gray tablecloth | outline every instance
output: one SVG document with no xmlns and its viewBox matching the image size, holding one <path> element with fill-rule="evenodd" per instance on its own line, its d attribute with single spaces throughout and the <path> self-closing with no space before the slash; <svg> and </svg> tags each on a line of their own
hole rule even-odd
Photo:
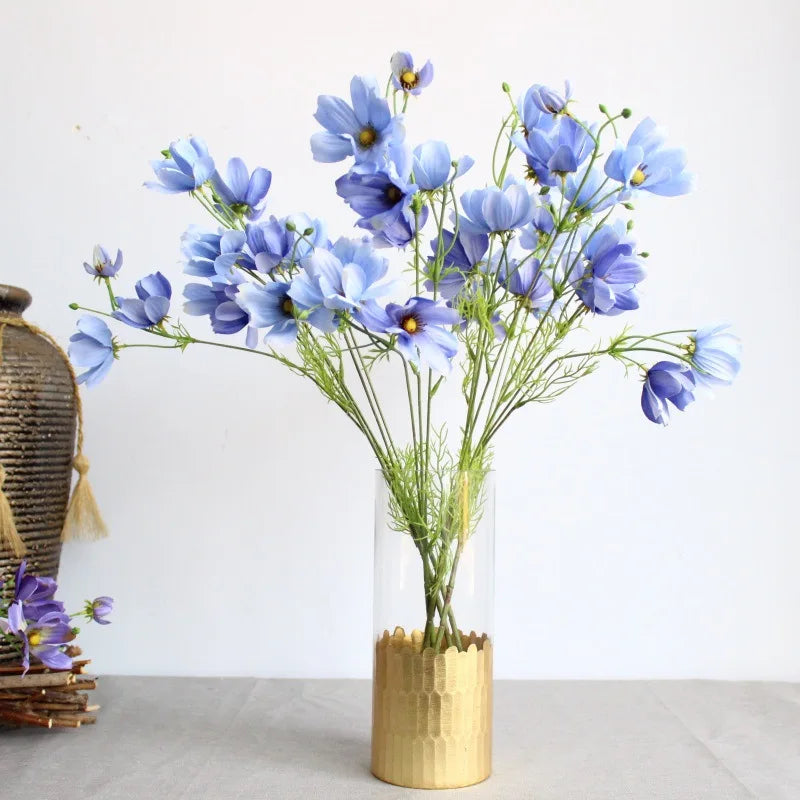
<svg viewBox="0 0 800 800">
<path fill-rule="evenodd" d="M 76 730 L 3 730 L 0 734 L 0 799 L 5 800 L 256 800 L 420 797 L 420 793 L 380 783 L 369 774 L 370 685 L 367 681 L 143 678 L 105 677 L 94 695 L 103 706 L 97 725 Z M 800 684 L 678 682 L 499 682 L 495 686 L 495 739 L 494 774 L 485 784 L 459 791 L 471 798 L 558 800 L 796 800 L 800 797 Z"/>
</svg>

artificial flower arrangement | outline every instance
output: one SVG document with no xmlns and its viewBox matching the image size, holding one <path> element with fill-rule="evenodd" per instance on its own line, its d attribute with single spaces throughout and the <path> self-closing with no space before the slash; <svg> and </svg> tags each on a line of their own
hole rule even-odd
<svg viewBox="0 0 800 800">
<path fill-rule="evenodd" d="M 0 585 L 0 634 L 18 650 L 23 676 L 31 668 L 31 658 L 35 659 L 46 667 L 55 670 L 69 670 L 73 667 L 72 644 L 80 630 L 72 621 L 77 617 L 103 625 L 109 624 L 108 616 L 113 608 L 113 599 L 105 595 L 85 602 L 83 609 L 73 614 L 67 613 L 63 603 L 56 599 L 57 584 L 54 578 L 38 577 L 27 573 L 27 560 L 22 560 L 12 582 L 6 586 Z"/>
<path fill-rule="evenodd" d="M 312 156 L 319 162 L 348 162 L 349 169 L 335 181 L 335 191 L 354 212 L 359 235 L 331 238 L 323 222 L 305 213 L 264 216 L 272 173 L 260 166 L 251 173 L 239 157 L 219 171 L 202 138 L 175 140 L 153 164 L 152 190 L 193 197 L 211 218 L 211 228 L 190 226 L 181 238 L 187 276 L 183 310 L 188 317 L 207 317 L 212 331 L 228 339 L 198 337 L 172 312 L 172 284 L 160 271 L 136 281 L 135 298 L 112 288 L 123 261 L 97 246 L 86 271 L 108 290 L 108 311 L 72 306 L 95 314 L 81 317 L 69 351 L 87 385 L 99 383 L 125 348 L 146 346 L 180 350 L 197 345 L 243 350 L 281 364 L 309 381 L 353 423 L 370 445 L 388 490 L 391 528 L 407 535 L 417 553 L 424 596 L 419 598 L 419 637 L 412 643 L 420 652 L 464 651 L 468 647 L 452 601 L 460 558 L 481 517 L 495 436 L 514 414 L 528 405 L 553 401 L 609 358 L 641 377 L 641 407 L 647 420 L 666 426 L 671 407 L 684 410 L 702 389 L 730 384 L 740 367 L 740 343 L 726 325 L 638 333 L 625 324 L 610 340 L 585 346 L 586 332 L 594 316 L 634 317 L 647 256 L 632 237 L 634 203 L 643 197 L 687 194 L 692 183 L 683 151 L 666 146 L 665 133 L 650 119 L 641 120 L 626 138 L 621 127 L 633 116 L 628 108 L 614 114 L 601 104 L 597 121 L 576 115 L 568 82 L 563 93 L 535 83 L 516 102 L 508 85 L 501 86 L 507 106 L 494 144 L 489 185 L 463 190 L 474 159 L 454 156 L 443 140 L 412 145 L 406 135 L 409 105 L 433 80 L 430 61 L 418 70 L 408 52 L 391 57 L 391 73 L 384 92 L 373 78 L 353 77 L 349 99 L 320 95 L 315 118 L 323 129 L 311 137 Z M 396 381 L 388 388 L 407 397 L 407 418 L 401 430 L 391 427 L 383 411 L 376 364 L 394 364 Z M 437 391 L 455 372 L 463 395 L 463 422 L 455 435 L 438 422 Z M 152 344 L 120 342 L 102 317 L 148 334 Z M 389 256 L 395 252 L 405 271 L 391 269 Z"/>
</svg>

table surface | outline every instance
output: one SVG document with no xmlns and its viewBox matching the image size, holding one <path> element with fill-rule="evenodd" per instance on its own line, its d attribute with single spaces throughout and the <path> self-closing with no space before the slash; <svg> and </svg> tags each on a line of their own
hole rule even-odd
<svg viewBox="0 0 800 800">
<path fill-rule="evenodd" d="M 76 730 L 4 730 L 0 732 L 0 796 L 4 800 L 242 800 L 401 798 L 423 795 L 376 781 L 369 773 L 370 689 L 369 681 L 104 677 L 93 696 L 103 706 L 97 725 Z M 796 800 L 800 797 L 800 684 L 681 682 L 495 682 L 494 772 L 488 782 L 458 791 L 471 798 L 562 800 Z"/>
</svg>

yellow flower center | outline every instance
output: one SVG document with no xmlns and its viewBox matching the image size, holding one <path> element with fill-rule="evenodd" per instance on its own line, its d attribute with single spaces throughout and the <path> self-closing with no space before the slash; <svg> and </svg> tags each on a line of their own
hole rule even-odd
<svg viewBox="0 0 800 800">
<path fill-rule="evenodd" d="M 412 334 L 416 332 L 418 328 L 417 320 L 413 317 L 409 316 L 402 321 L 401 326 L 407 333 Z"/>
<path fill-rule="evenodd" d="M 283 301 L 281 305 L 282 310 L 287 314 L 292 314 L 293 310 L 293 304 L 292 300 L 287 296 Z"/>
<path fill-rule="evenodd" d="M 418 81 L 418 77 L 416 73 L 410 70 L 406 70 L 401 74 L 400 79 L 403 86 L 408 89 L 414 87 Z"/>
<path fill-rule="evenodd" d="M 369 126 L 362 129 L 359 134 L 359 143 L 364 147 L 369 147 L 373 145 L 377 138 L 377 134 L 374 128 Z"/>
<path fill-rule="evenodd" d="M 29 644 L 34 647 L 38 646 L 41 642 L 42 637 L 40 632 L 34 630 L 28 637 Z"/>
<path fill-rule="evenodd" d="M 630 180 L 631 184 L 634 186 L 638 186 L 642 184 L 646 179 L 646 175 L 641 168 L 637 168 L 634 173 Z"/>
</svg>

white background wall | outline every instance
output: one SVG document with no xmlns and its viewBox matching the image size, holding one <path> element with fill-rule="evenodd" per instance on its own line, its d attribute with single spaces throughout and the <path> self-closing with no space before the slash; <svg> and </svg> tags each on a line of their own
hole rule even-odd
<svg viewBox="0 0 800 800">
<path fill-rule="evenodd" d="M 436 81 L 412 107 L 408 133 L 415 141 L 436 136 L 479 160 L 467 183 L 482 184 L 499 116 L 506 110 L 499 82 L 507 80 L 517 93 L 533 82 L 573 81 L 583 114 L 592 115 L 598 101 L 657 118 L 687 150 L 700 187 L 690 198 L 640 201 L 636 232 L 651 256 L 638 325 L 654 330 L 730 319 L 746 341 L 745 364 L 738 386 L 690 409 L 666 431 L 645 421 L 639 410 L 639 384 L 610 363 L 554 406 L 526 409 L 497 440 L 497 675 L 501 677 L 687 677 L 800 679 L 800 544 L 795 516 L 798 478 L 794 340 L 798 241 L 796 63 L 793 51 L 799 16 L 793 1 L 555 2 L 483 3 L 334 3 L 80 2 L 4 3 L 0 26 L 3 281 L 28 287 L 36 299 L 28 317 L 66 342 L 75 320 L 69 301 L 102 302 L 81 266 L 96 240 L 126 253 L 120 290 L 157 266 L 180 284 L 179 235 L 202 215 L 187 198 L 168 198 L 143 190 L 149 159 L 177 135 L 202 134 L 221 163 L 233 154 L 274 170 L 270 212 L 310 211 L 328 218 L 333 233 L 349 233 L 353 218 L 331 186 L 342 165 L 315 165 L 308 148 L 317 93 L 344 94 L 353 72 L 385 74 L 391 52 L 399 47 L 436 62 Z M 246 355 L 191 349 L 183 355 L 130 350 L 105 384 L 85 395 L 91 478 L 114 536 L 104 543 L 66 547 L 61 578 L 65 598 L 76 604 L 85 595 L 113 593 L 118 603 L 112 627 L 86 631 L 82 642 L 102 672 L 365 677 L 370 670 L 373 463 L 347 421 L 297 378 Z M 603 336 L 618 329 L 613 323 L 597 325 Z"/>
</svg>

